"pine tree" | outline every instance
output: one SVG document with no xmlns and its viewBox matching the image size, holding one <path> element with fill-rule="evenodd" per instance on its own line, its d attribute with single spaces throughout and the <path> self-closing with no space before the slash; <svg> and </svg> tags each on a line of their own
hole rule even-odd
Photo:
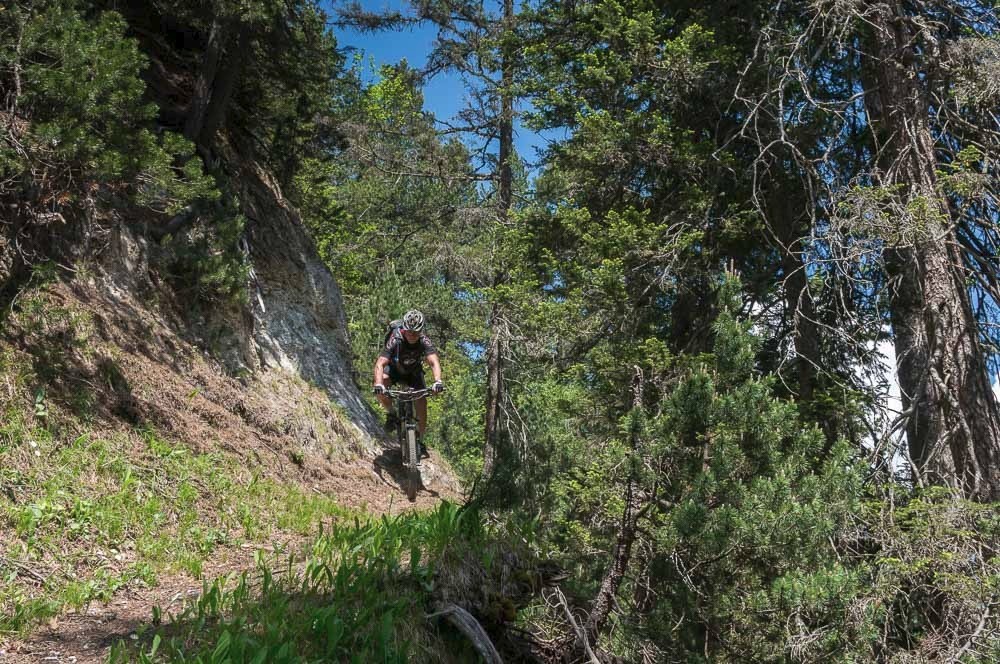
<svg viewBox="0 0 1000 664">
<path fill-rule="evenodd" d="M 478 143 L 473 150 L 482 156 L 487 168 L 481 179 L 492 183 L 487 198 L 488 219 L 481 226 L 482 263 L 476 274 L 470 274 L 473 284 L 490 298 L 487 328 L 489 336 L 484 345 L 486 383 L 483 458 L 483 474 L 488 479 L 494 475 L 499 456 L 509 443 L 509 423 L 503 412 L 508 404 L 506 371 L 510 360 L 511 327 L 510 307 L 504 298 L 510 284 L 510 267 L 504 257 L 507 252 L 504 238 L 512 230 L 516 159 L 514 143 L 517 68 L 517 17 L 512 0 L 505 0 L 499 8 L 491 9 L 482 1 L 438 0 L 433 2 L 413 3 L 411 15 L 394 12 L 378 14 L 367 11 L 357 3 L 350 4 L 340 14 L 344 22 L 367 30 L 390 30 L 416 23 L 426 23 L 438 28 L 438 39 L 424 75 L 429 77 L 444 71 L 457 72 L 467 84 L 473 98 L 470 106 L 458 113 L 458 124 L 445 123 L 448 132 L 457 132 Z"/>
<path fill-rule="evenodd" d="M 803 251 L 816 273 L 847 276 L 832 282 L 847 320 L 860 316 L 869 330 L 852 340 L 860 348 L 890 321 L 905 412 L 894 426 L 905 429 L 914 483 L 943 483 L 984 500 L 996 500 L 1000 469 L 1000 412 L 990 392 L 986 344 L 994 346 L 989 318 L 997 300 L 995 288 L 973 274 L 996 270 L 981 248 L 993 238 L 993 196 L 968 185 L 954 188 L 952 173 L 964 173 L 966 184 L 994 168 L 989 158 L 967 158 L 981 146 L 996 147 L 996 122 L 969 101 L 967 78 L 976 61 L 967 54 L 996 35 L 996 17 L 991 6 L 976 4 L 886 2 L 862 6 L 792 4 L 767 16 L 746 71 L 767 71 L 766 77 L 748 78 L 741 98 L 761 149 L 787 151 L 814 193 L 800 214 L 811 220 Z M 878 307 L 888 305 L 888 322 Z"/>
</svg>

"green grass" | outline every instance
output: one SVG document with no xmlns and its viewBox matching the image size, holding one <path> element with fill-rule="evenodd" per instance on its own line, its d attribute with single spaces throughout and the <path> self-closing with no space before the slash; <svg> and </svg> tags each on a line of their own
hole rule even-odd
<svg viewBox="0 0 1000 664">
<path fill-rule="evenodd" d="M 248 470 L 240 459 L 222 453 L 196 454 L 182 445 L 169 442 L 150 430 L 103 439 L 86 434 L 67 442 L 11 410 L 0 415 L 0 529 L 15 536 L 0 551 L 0 634 L 20 632 L 69 608 L 79 609 L 96 600 L 107 600 L 122 587 L 135 583 L 155 584 L 158 573 L 183 571 L 199 578 L 205 561 L 217 548 L 251 542 L 264 543 L 277 532 L 311 534 L 323 520 L 340 519 L 351 515 L 332 499 L 266 480 Z M 34 570 L 44 581 L 33 578 L 27 570 Z"/>
<path fill-rule="evenodd" d="M 0 542 L 0 637 L 27 633 L 34 625 L 70 609 L 82 609 L 92 602 L 109 600 L 118 590 L 139 584 L 153 585 L 164 573 L 186 573 L 200 579 L 207 560 L 221 548 L 262 545 L 315 534 L 320 524 L 353 516 L 330 498 L 270 480 L 245 459 L 226 452 L 199 453 L 151 428 L 126 428 L 131 420 L 126 408 L 131 389 L 115 360 L 122 351 L 96 334 L 97 327 L 87 309 L 47 288 L 55 279 L 40 268 L 35 286 L 22 292 L 3 322 L 12 336 L 0 337 Z M 302 395 L 315 419 L 324 420 L 321 400 Z M 109 423 L 117 433 L 95 434 L 94 428 Z M 102 407 L 120 418 L 110 422 L 101 413 Z"/>
<path fill-rule="evenodd" d="M 451 504 L 426 514 L 381 518 L 349 512 L 328 497 L 271 480 L 245 459 L 222 450 L 203 454 L 149 426 L 128 428 L 127 405 L 131 389 L 115 362 L 115 348 L 95 338 L 91 319 L 43 293 L 26 293 L 13 321 L 25 336 L 19 347 L 0 339 L 0 493 L 0 636 L 23 636 L 41 622 L 70 610 L 109 600 L 124 588 L 156 585 L 161 575 L 182 573 L 203 580 L 203 596 L 174 617 L 154 609 L 140 641 L 118 644 L 112 661 L 253 662 L 355 661 L 359 662 L 474 661 L 476 657 L 462 637 L 438 632 L 425 617 L 441 594 L 441 570 L 471 565 L 477 589 L 496 556 L 482 543 L 479 522 Z M 343 440 L 352 451 L 351 428 L 333 416 L 302 385 L 280 385 L 301 398 L 292 420 L 317 425 L 323 440 Z M 248 572 L 205 581 L 206 562 L 222 550 L 256 549 L 255 563 Z M 316 538 L 304 559 L 283 558 L 308 536 Z M 263 545 L 292 539 L 297 545 L 267 556 Z M 109 424 L 116 433 L 98 433 L 97 427 Z M 117 418 L 109 423 L 101 408 Z"/>
<path fill-rule="evenodd" d="M 342 662 L 477 661 L 467 644 L 449 634 L 430 629 L 426 617 L 443 567 L 451 567 L 455 559 L 487 555 L 476 515 L 444 502 L 434 512 L 359 520 L 350 525 L 336 525 L 317 538 L 306 561 L 289 560 L 278 570 L 260 557 L 255 571 L 206 583 L 201 597 L 168 623 L 143 635 L 143 646 L 121 643 L 113 650 L 110 662 L 167 662 L 201 664 Z"/>
</svg>

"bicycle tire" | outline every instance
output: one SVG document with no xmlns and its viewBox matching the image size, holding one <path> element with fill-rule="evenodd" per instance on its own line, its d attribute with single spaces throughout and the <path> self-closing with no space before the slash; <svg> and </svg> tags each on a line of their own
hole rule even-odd
<svg viewBox="0 0 1000 664">
<path fill-rule="evenodd" d="M 418 439 L 416 429 L 411 427 L 407 429 L 407 439 L 406 443 L 407 451 L 407 466 L 411 473 L 418 472 L 419 455 L 418 444 Z"/>
</svg>

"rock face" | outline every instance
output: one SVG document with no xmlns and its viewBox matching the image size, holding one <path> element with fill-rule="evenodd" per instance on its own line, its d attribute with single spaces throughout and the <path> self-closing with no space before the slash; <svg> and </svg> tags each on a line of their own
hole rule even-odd
<svg viewBox="0 0 1000 664">
<path fill-rule="evenodd" d="M 369 439 L 379 439 L 384 435 L 378 422 L 363 401 L 355 383 L 345 315 L 341 294 L 335 280 L 321 260 L 306 232 L 298 214 L 282 196 L 280 189 L 267 172 L 255 164 L 234 160 L 241 165 L 237 177 L 243 189 L 241 201 L 247 221 L 246 251 L 253 266 L 251 284 L 249 329 L 244 331 L 243 355 L 248 367 L 259 370 L 278 368 L 293 372 L 329 393 L 335 402 L 346 410 L 350 418 Z"/>
</svg>

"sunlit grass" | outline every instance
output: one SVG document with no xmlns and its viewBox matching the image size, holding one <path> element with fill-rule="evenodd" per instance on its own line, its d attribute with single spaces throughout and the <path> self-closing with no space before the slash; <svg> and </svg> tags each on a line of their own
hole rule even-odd
<svg viewBox="0 0 1000 664">
<path fill-rule="evenodd" d="M 288 559 L 282 567 L 259 556 L 256 570 L 207 582 L 199 599 L 166 624 L 145 635 L 141 648 L 122 642 L 112 651 L 111 662 L 240 663 L 328 661 L 360 662 L 469 661 L 476 659 L 466 644 L 428 628 L 426 617 L 438 577 L 438 564 L 449 549 L 460 549 L 463 555 L 477 556 L 480 530 L 476 515 L 444 502 L 434 512 L 379 518 L 338 525 L 318 536 L 306 560 Z"/>
<path fill-rule="evenodd" d="M 99 433 L 94 430 L 95 410 L 102 406 L 116 408 L 129 392 L 114 359 L 116 348 L 101 345 L 90 314 L 46 289 L 51 279 L 40 274 L 36 287 L 25 290 L 7 324 L 20 332 L 28 351 L 0 342 L 0 494 L 0 635 L 22 634 L 46 619 L 97 601 L 107 601 L 123 588 L 155 585 L 162 574 L 185 574 L 201 579 L 207 561 L 221 549 L 253 548 L 316 534 L 320 524 L 354 516 L 331 498 L 266 478 L 263 470 L 235 454 L 219 451 L 201 453 L 149 426 Z"/>
<path fill-rule="evenodd" d="M 0 423 L 0 527 L 14 535 L 0 553 L 0 633 L 20 632 L 67 609 L 79 609 L 94 601 L 107 601 L 116 592 L 129 584 L 155 584 L 158 573 L 185 572 L 196 578 L 201 576 L 205 562 L 218 548 L 265 542 L 278 533 L 304 535 L 315 532 L 319 522 L 351 515 L 332 499 L 253 475 L 236 457 L 219 453 L 197 454 L 182 445 L 168 442 L 152 430 L 105 439 L 84 434 L 66 443 L 10 412 Z"/>
</svg>

